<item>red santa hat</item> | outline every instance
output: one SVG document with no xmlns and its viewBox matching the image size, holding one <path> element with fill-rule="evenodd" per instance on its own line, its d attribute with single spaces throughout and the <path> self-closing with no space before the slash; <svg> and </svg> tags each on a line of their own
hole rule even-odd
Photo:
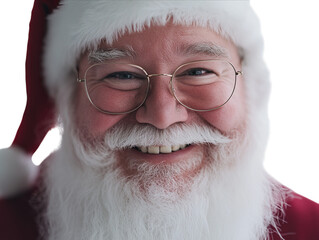
<svg viewBox="0 0 319 240">
<path fill-rule="evenodd" d="M 27 98 L 27 106 L 19 129 L 12 145 L 9 149 L 0 149 L 0 196 L 10 196 L 29 188 L 36 176 L 36 171 L 31 161 L 31 157 L 38 147 L 46 134 L 56 123 L 55 104 L 62 104 L 60 97 L 63 89 L 75 82 L 76 78 L 73 73 L 76 68 L 76 63 L 81 53 L 88 49 L 94 49 L 103 40 L 110 44 L 124 33 L 129 32 L 141 31 L 152 23 L 159 25 L 164 25 L 171 19 L 175 24 L 190 25 L 195 25 L 207 27 L 232 40 L 238 48 L 243 58 L 242 69 L 245 75 L 245 81 L 247 92 L 247 99 L 250 123 L 258 122 L 259 127 L 254 130 L 262 130 L 262 135 L 267 136 L 267 108 L 267 104 L 269 88 L 268 73 L 262 58 L 263 42 L 260 32 L 259 21 L 250 6 L 249 1 L 214 1 L 156 1 L 152 0 L 140 1 L 78 0 L 35 0 L 30 27 L 26 66 Z"/>
</svg>

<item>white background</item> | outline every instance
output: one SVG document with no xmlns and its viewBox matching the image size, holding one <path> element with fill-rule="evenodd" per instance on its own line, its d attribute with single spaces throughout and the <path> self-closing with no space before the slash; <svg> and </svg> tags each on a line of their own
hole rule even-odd
<svg viewBox="0 0 319 240">
<path fill-rule="evenodd" d="M 319 14 L 319 5 L 314 1 L 276 1 L 252 0 L 251 2 L 261 20 L 262 29 L 265 39 L 265 59 L 271 71 L 272 92 L 269 110 L 271 125 L 270 139 L 266 155 L 265 166 L 269 173 L 285 185 L 319 203 L 319 163 L 319 75 L 319 36 L 318 32 Z M 0 77 L 0 148 L 8 147 L 11 143 L 18 127 L 24 110 L 26 98 L 25 93 L 24 67 L 28 32 L 28 27 L 33 0 L 22 0 L 18 5 L 16 1 L 4 1 L 1 6 L 0 13 L 0 27 L 1 31 L 0 46 L 0 64 L 1 68 Z M 39 163 L 48 153 L 47 147 L 52 148 L 57 147 L 57 130 L 46 140 L 34 157 L 34 161 Z"/>
</svg>

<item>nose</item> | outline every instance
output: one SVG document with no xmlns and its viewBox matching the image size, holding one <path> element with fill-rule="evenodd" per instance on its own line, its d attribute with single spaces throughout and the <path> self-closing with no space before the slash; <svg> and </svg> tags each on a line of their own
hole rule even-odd
<svg viewBox="0 0 319 240">
<path fill-rule="evenodd" d="M 151 83 L 149 93 L 147 98 L 144 104 L 137 110 L 136 114 L 136 118 L 137 122 L 142 123 L 146 123 L 150 124 L 159 129 L 164 129 L 175 123 L 184 122 L 188 119 L 188 110 L 180 104 L 177 101 L 174 97 L 171 92 L 169 83 L 170 77 L 166 74 L 152 74 L 151 77 Z"/>
</svg>

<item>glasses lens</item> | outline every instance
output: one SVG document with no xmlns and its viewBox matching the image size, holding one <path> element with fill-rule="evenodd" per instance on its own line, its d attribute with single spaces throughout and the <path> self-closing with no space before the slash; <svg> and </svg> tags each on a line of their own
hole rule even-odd
<svg viewBox="0 0 319 240">
<path fill-rule="evenodd" d="M 189 63 L 183 65 L 175 71 L 173 79 L 173 85 L 175 97 L 184 105 L 195 110 L 211 110 L 219 108 L 227 102 L 231 97 L 235 88 L 236 80 L 235 68 L 227 61 L 215 60 L 209 60 L 207 61 L 201 61 Z"/>
<path fill-rule="evenodd" d="M 144 71 L 134 65 L 109 63 L 107 64 L 96 64 L 92 66 L 87 70 L 85 75 L 86 83 L 86 89 L 90 100 L 94 106 L 103 111 L 111 113 L 122 113 L 136 109 L 143 103 L 146 97 L 148 89 L 148 80 Z"/>
</svg>

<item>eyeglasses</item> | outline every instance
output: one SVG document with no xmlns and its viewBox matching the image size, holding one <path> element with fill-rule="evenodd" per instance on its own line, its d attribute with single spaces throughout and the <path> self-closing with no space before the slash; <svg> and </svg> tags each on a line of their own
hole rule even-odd
<svg viewBox="0 0 319 240">
<path fill-rule="evenodd" d="M 189 62 L 181 65 L 171 74 L 149 74 L 141 67 L 137 65 L 124 63 L 100 63 L 94 64 L 87 68 L 82 79 L 78 78 L 78 82 L 85 83 L 85 87 L 87 96 L 92 105 L 101 112 L 108 114 L 124 114 L 133 112 L 142 106 L 146 100 L 148 95 L 151 83 L 150 78 L 152 77 L 165 76 L 171 78 L 169 83 L 171 93 L 180 104 L 189 109 L 195 111 L 204 112 L 219 109 L 229 101 L 233 94 L 236 86 L 237 76 L 242 74 L 242 71 L 237 71 L 233 65 L 228 61 L 212 59 L 214 60 L 204 60 Z"/>
</svg>

